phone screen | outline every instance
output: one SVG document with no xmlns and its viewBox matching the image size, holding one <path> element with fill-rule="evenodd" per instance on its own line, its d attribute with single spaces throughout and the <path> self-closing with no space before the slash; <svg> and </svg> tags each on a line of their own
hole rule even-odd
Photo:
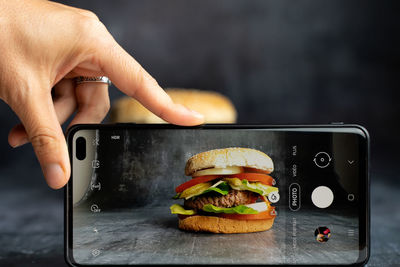
<svg viewBox="0 0 400 267">
<path fill-rule="evenodd" d="M 67 188 L 67 255 L 69 261 L 75 265 L 184 264 L 252 264 L 263 265 L 286 264 L 333 264 L 344 265 L 361 263 L 366 260 L 368 251 L 368 138 L 365 131 L 356 127 L 289 127 L 285 128 L 213 126 L 198 128 L 186 128 L 136 125 L 129 127 L 107 127 L 83 126 L 74 129 L 69 138 L 72 166 L 72 177 Z M 250 155 L 240 155 L 245 159 L 212 166 L 218 158 L 206 158 L 211 165 L 195 171 L 194 178 L 185 174 L 188 160 L 195 155 L 206 152 L 240 147 L 244 151 L 257 151 L 273 163 L 273 169 L 257 171 L 257 160 Z M 205 212 L 187 204 L 189 200 L 215 199 L 230 196 L 226 193 L 236 189 L 259 197 L 240 211 L 231 208 L 220 209 L 217 204 L 207 206 L 216 210 Z M 186 230 L 180 229 L 178 222 L 192 216 L 210 216 L 211 232 L 192 225 Z M 181 184 L 184 189 L 209 183 L 188 200 L 182 197 L 183 193 L 176 190 Z M 215 229 L 226 229 L 218 225 L 221 221 L 232 222 L 229 229 L 241 229 L 242 233 L 216 233 Z M 243 173 L 259 173 L 259 177 L 269 177 L 270 184 L 258 181 Z M 254 229 L 252 225 L 261 225 L 265 218 L 269 219 L 269 230 Z M 183 214 L 171 214 L 174 203 L 182 209 Z M 267 204 L 270 217 L 261 217 L 267 211 L 256 209 Z M 234 186 L 234 177 L 240 177 L 238 187 Z M 235 219 L 242 221 L 236 226 Z"/>
</svg>

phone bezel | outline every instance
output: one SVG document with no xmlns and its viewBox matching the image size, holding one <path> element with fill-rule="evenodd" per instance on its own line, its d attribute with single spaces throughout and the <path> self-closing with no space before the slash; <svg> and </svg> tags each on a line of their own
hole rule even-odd
<svg viewBox="0 0 400 267">
<path fill-rule="evenodd" d="M 360 219 L 359 217 L 360 227 L 359 232 L 365 234 L 360 236 L 360 246 L 364 244 L 364 249 L 360 251 L 360 255 L 357 263 L 349 265 L 329 265 L 332 266 L 363 266 L 368 262 L 370 254 L 370 179 L 369 175 L 370 155 L 370 137 L 368 131 L 362 126 L 354 124 L 337 124 L 305 125 L 284 125 L 230 124 L 207 124 L 189 127 L 178 126 L 169 124 L 146 124 L 124 123 L 116 123 L 114 124 L 78 124 L 71 127 L 68 132 L 66 138 L 69 151 L 72 151 L 73 142 L 72 142 L 74 134 L 79 130 L 124 129 L 138 129 L 142 128 L 151 129 L 273 129 L 282 130 L 286 129 L 291 130 L 303 130 L 333 132 L 342 132 L 346 130 L 351 133 L 358 133 L 362 132 L 363 135 L 364 145 L 360 145 L 360 154 L 365 156 L 365 166 L 361 169 L 364 169 L 366 178 L 364 183 L 360 183 L 360 192 L 364 192 L 364 194 L 360 194 L 361 198 L 361 203 L 365 203 L 366 206 L 360 208 Z M 72 176 L 72 164 L 71 165 L 71 176 L 64 190 L 64 256 L 66 263 L 72 266 L 88 266 L 75 263 L 72 256 Z M 71 164 L 73 155 L 69 152 L 69 154 Z M 120 265 L 106 265 L 109 266 L 122 266 Z M 265 266 L 277 266 L 275 265 L 262 265 Z M 310 266 L 308 265 L 295 265 L 298 266 Z"/>
</svg>

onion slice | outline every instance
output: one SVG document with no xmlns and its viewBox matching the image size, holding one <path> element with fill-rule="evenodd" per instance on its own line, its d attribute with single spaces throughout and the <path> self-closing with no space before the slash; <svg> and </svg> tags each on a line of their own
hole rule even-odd
<svg viewBox="0 0 400 267">
<path fill-rule="evenodd" d="M 230 175 L 234 174 L 243 173 L 244 171 L 243 167 L 233 166 L 228 166 L 224 168 L 214 168 L 206 169 L 195 172 L 192 176 L 193 177 L 203 176 L 208 175 Z"/>
</svg>

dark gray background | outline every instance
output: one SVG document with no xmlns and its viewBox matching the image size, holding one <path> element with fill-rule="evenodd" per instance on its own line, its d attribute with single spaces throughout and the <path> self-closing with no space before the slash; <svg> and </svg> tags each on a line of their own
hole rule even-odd
<svg viewBox="0 0 400 267">
<path fill-rule="evenodd" d="M 177 0 L 147 1 L 68 1 L 73 5 L 95 11 L 119 43 L 130 53 L 165 87 L 178 86 L 220 91 L 230 97 L 238 109 L 240 122 L 281 123 L 325 123 L 333 121 L 362 124 L 370 131 L 372 140 L 372 252 L 371 265 L 400 264 L 399 234 L 400 208 L 392 203 L 399 202 L 399 182 L 396 170 L 398 157 L 397 152 L 400 147 L 397 135 L 399 110 L 396 96 L 400 66 L 398 3 L 394 1 L 270 1 L 236 0 L 224 1 Z M 0 102 L 0 119 L 2 126 L 0 130 L 1 174 L 0 201 L 0 263 L 19 266 L 33 262 L 38 265 L 62 263 L 62 213 L 62 191 L 54 191 L 47 188 L 30 145 L 12 150 L 7 143 L 8 130 L 19 121 L 6 104 Z M 111 99 L 122 95 L 114 88 L 110 88 Z"/>
</svg>

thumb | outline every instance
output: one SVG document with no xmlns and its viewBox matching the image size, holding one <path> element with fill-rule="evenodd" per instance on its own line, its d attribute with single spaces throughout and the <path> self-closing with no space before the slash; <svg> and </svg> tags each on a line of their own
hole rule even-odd
<svg viewBox="0 0 400 267">
<path fill-rule="evenodd" d="M 13 107 L 25 128 L 29 140 L 33 147 L 40 164 L 47 183 L 51 188 L 56 189 L 63 187 L 66 183 L 70 175 L 70 169 L 67 145 L 60 125 L 58 121 L 51 96 L 48 92 L 42 92 L 43 95 L 31 96 L 22 101 L 24 103 L 18 103 L 17 107 Z"/>
</svg>

